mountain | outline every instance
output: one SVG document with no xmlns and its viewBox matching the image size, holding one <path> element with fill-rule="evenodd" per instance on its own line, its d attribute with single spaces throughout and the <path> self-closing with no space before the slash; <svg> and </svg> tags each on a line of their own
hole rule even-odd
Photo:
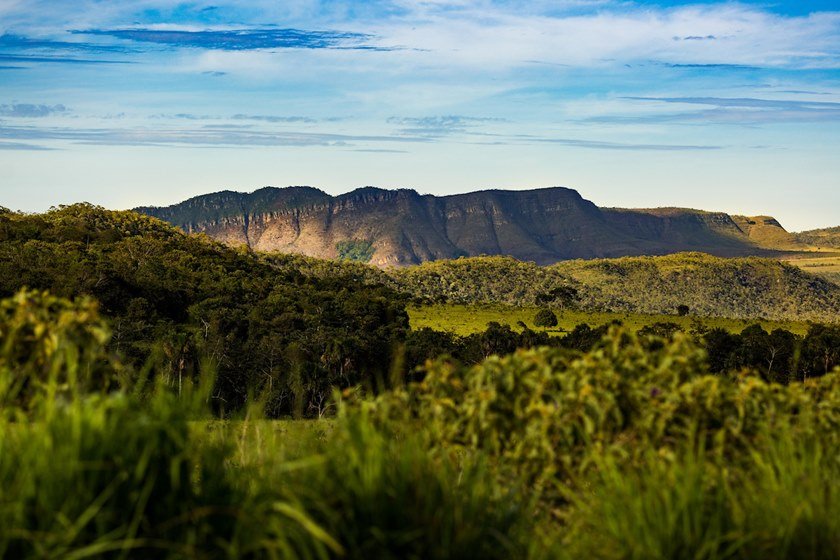
<svg viewBox="0 0 840 560">
<path fill-rule="evenodd" d="M 350 257 L 382 267 L 410 265 L 433 260 L 480 255 L 507 255 L 545 265 L 567 259 L 669 254 L 686 251 L 699 251 L 721 256 L 765 256 L 797 247 L 797 240 L 771 217 L 754 218 L 679 208 L 637 209 L 600 208 L 571 189 L 559 187 L 521 191 L 489 190 L 446 196 L 421 195 L 409 189 L 389 190 L 367 187 L 334 197 L 313 187 L 265 188 L 249 193 L 227 191 L 196 197 L 170 207 L 141 207 L 136 211 L 162 219 L 189 232 L 204 233 L 229 245 L 246 245 L 256 250 L 298 253 L 325 258 Z"/>
</svg>

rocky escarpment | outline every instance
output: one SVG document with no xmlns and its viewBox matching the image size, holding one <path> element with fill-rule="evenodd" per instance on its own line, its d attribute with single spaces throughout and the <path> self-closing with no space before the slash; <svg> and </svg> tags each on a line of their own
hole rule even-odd
<svg viewBox="0 0 840 560">
<path fill-rule="evenodd" d="M 422 195 L 409 189 L 387 190 L 368 187 L 335 197 L 312 187 L 266 188 L 251 193 L 223 192 L 197 197 L 167 208 L 145 207 L 137 211 L 165 220 L 189 232 L 201 232 L 230 245 L 245 244 L 256 250 L 290 252 L 328 258 L 339 257 L 339 248 L 355 241 L 372 249 L 371 263 L 380 266 L 400 266 L 433 260 L 463 256 L 502 254 L 543 264 L 569 259 L 701 251 L 723 256 L 768 254 L 767 248 L 752 237 L 750 224 L 754 219 L 676 208 L 643 210 L 601 209 L 573 190 L 561 187 L 519 191 L 491 190 L 441 197 Z M 779 237 L 788 235 L 779 223 L 764 223 L 771 218 L 761 218 L 762 227 L 773 228 Z"/>
</svg>

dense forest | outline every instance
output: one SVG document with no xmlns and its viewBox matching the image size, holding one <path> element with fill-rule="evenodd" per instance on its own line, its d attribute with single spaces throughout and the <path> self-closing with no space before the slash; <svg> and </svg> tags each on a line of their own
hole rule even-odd
<svg viewBox="0 0 840 560">
<path fill-rule="evenodd" d="M 218 413 L 232 412 L 259 398 L 269 416 L 320 416 L 328 412 L 333 389 L 361 386 L 374 393 L 406 378 L 417 379 L 417 368 L 443 354 L 462 364 L 476 364 L 492 355 L 506 355 L 522 347 L 553 346 L 584 353 L 595 347 L 609 326 L 581 325 L 561 338 L 526 328 L 518 332 L 494 323 L 481 333 L 463 337 L 427 329 L 409 330 L 405 306 L 408 301 L 529 303 L 549 308 L 632 307 L 657 306 L 673 312 L 704 313 L 726 306 L 741 313 L 776 315 L 811 309 L 822 301 L 828 316 L 836 293 L 813 278 L 760 259 L 726 261 L 693 254 L 662 258 L 576 262 L 546 268 L 499 257 L 462 259 L 385 272 L 353 261 L 331 261 L 291 255 L 258 253 L 227 247 L 200 235 L 187 235 L 155 219 L 128 212 L 113 212 L 87 205 L 73 205 L 35 216 L 4 211 L 0 216 L 0 297 L 9 297 L 25 288 L 71 299 L 84 296 L 94 299 L 113 333 L 108 349 L 134 371 L 151 370 L 175 387 L 204 378 L 215 379 L 211 400 Z M 696 342 L 707 348 L 713 373 L 755 367 L 768 380 L 787 382 L 825 374 L 839 363 L 838 327 L 814 325 L 804 338 L 779 329 L 769 334 L 756 325 L 737 335 L 718 329 L 690 333 Z M 674 324 L 650 325 L 646 333 L 670 338 L 678 329 Z M 805 290 L 810 285 L 811 293 L 788 292 L 779 297 L 780 289 Z M 704 296 L 712 303 L 703 308 Z"/>
<path fill-rule="evenodd" d="M 114 332 L 109 348 L 132 366 L 155 368 L 178 386 L 202 372 L 218 379 L 212 399 L 219 410 L 240 408 L 254 394 L 264 395 L 271 415 L 316 415 L 326 404 L 334 385 L 387 384 L 393 350 L 404 338 L 408 323 L 401 297 L 385 286 L 354 281 L 346 275 L 305 275 L 293 267 L 273 266 L 272 261 L 246 251 L 231 249 L 203 237 L 186 235 L 160 221 L 129 212 L 113 212 L 86 205 L 73 205 L 39 215 L 0 214 L 0 297 L 9 297 L 24 287 L 68 298 L 85 295 L 95 298 Z"/>
</svg>

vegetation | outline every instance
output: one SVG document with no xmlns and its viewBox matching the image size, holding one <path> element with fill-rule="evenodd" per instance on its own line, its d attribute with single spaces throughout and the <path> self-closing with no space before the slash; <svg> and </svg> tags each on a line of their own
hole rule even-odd
<svg viewBox="0 0 840 560">
<path fill-rule="evenodd" d="M 534 318 L 534 322 L 535 326 L 540 327 L 553 327 L 557 326 L 558 322 L 557 316 L 552 310 L 548 309 L 542 309 L 538 311 Z"/>
<path fill-rule="evenodd" d="M 837 285 L 840 285 L 840 254 L 833 252 L 816 252 L 797 255 L 795 258 L 790 258 L 787 262 L 802 269 L 806 272 L 822 278 Z"/>
<path fill-rule="evenodd" d="M 810 246 L 820 248 L 825 248 L 840 249 L 840 227 L 832 227 L 823 229 L 815 230 L 794 234 L 797 241 Z"/>
<path fill-rule="evenodd" d="M 89 301 L 72 302 L 26 291 L 2 303 L 0 364 L 0 556 L 11 558 L 61 557 L 280 558 L 835 558 L 840 552 L 840 498 L 835 481 L 840 473 L 840 370 L 806 382 L 777 385 L 748 370 L 732 376 L 708 375 L 704 351 L 679 332 L 670 340 L 613 329 L 589 353 L 544 347 L 488 359 L 470 368 L 439 360 L 424 367 L 421 380 L 371 397 L 354 391 L 343 394 L 334 420 L 303 424 L 291 431 L 260 420 L 253 406 L 238 420 L 212 421 L 205 404 L 213 386 L 187 383 L 179 393 L 159 382 L 148 387 L 136 373 L 120 390 L 78 374 L 100 363 L 96 379 L 107 380 L 126 374 L 109 351 L 107 326 Z M 19 379 L 40 374 L 40 382 L 24 387 Z"/>
<path fill-rule="evenodd" d="M 671 314 L 681 306 L 687 306 L 693 315 L 739 319 L 757 319 L 835 322 L 840 315 L 840 290 L 838 286 L 802 271 L 796 267 L 768 259 L 754 258 L 723 259 L 697 253 L 685 253 L 671 256 L 568 261 L 545 267 L 504 257 L 484 257 L 434 262 L 389 272 L 400 289 L 411 295 L 418 304 L 503 305 L 518 307 L 547 306 L 563 309 L 574 308 L 591 312 L 615 312 L 653 314 Z"/>
<path fill-rule="evenodd" d="M 480 304 L 501 304 L 514 306 L 547 305 L 555 303 L 554 294 L 558 295 L 558 302 L 568 303 L 563 297 L 566 293 L 565 288 L 576 288 L 574 281 L 555 268 L 538 266 L 534 263 L 518 261 L 510 257 L 478 257 L 436 261 L 410 267 L 390 270 L 389 274 L 400 288 L 411 295 L 417 304 L 453 304 L 457 305 Z"/>
<path fill-rule="evenodd" d="M 79 205 L 32 216 L 0 211 L 0 418 L 0 558 L 500 558 L 564 559 L 583 558 L 838 558 L 840 549 L 840 325 L 707 319 L 677 315 L 594 314 L 583 311 L 593 292 L 572 276 L 505 259 L 469 259 L 441 264 L 438 278 L 421 271 L 380 272 L 362 264 L 228 249 L 203 237 L 185 235 L 154 219 Z M 624 260 L 568 265 L 607 287 L 607 278 L 626 276 L 628 284 L 672 277 L 665 266 L 676 261 L 680 286 L 711 275 L 705 257 L 685 255 L 674 260 Z M 513 297 L 507 274 L 521 282 L 516 298 L 534 298 L 530 308 L 445 306 L 412 308 L 410 330 L 404 303 L 438 293 L 472 302 Z M 760 275 L 779 270 L 763 261 L 744 261 L 722 271 L 744 281 L 732 304 L 758 288 Z M 475 328 L 460 334 L 423 327 L 419 318 L 442 323 L 459 314 Z M 556 318 L 557 328 L 531 330 L 538 311 Z M 692 297 L 668 304 L 668 312 L 699 305 Z M 814 279 L 782 269 L 781 283 Z M 267 420 L 308 415 L 318 420 Z M 494 313 L 507 323 L 483 321 Z M 453 270 L 477 283 L 469 287 Z"/>
<path fill-rule="evenodd" d="M 751 324 L 759 324 L 766 330 L 771 331 L 780 328 L 803 336 L 809 328 L 808 323 L 796 321 L 772 321 L 764 319 L 731 319 L 715 317 L 698 317 L 663 314 L 654 315 L 625 312 L 595 312 L 582 310 L 556 309 L 555 314 L 558 319 L 558 326 L 545 332 L 554 336 L 561 336 L 583 323 L 593 328 L 605 324 L 619 322 L 630 329 L 636 331 L 658 323 L 675 323 L 686 332 L 701 329 L 721 328 L 733 333 L 739 333 Z M 444 305 L 407 306 L 411 329 L 429 328 L 464 336 L 484 331 L 492 321 L 509 327 L 520 332 L 523 324 L 534 328 L 533 319 L 540 308 L 531 306 L 515 307 L 496 305 Z"/>
<path fill-rule="evenodd" d="M 40 215 L 0 214 L 0 296 L 9 296 L 26 287 L 69 298 L 86 295 L 96 299 L 115 332 L 109 347 L 137 369 L 148 363 L 168 382 L 179 387 L 187 380 L 211 374 L 217 379 L 212 398 L 215 408 L 231 411 L 241 407 L 255 394 L 265 395 L 269 415 L 317 415 L 323 413 L 333 386 L 348 387 L 361 383 L 373 387 L 388 382 L 392 349 L 403 339 L 408 322 L 401 299 L 388 288 L 342 277 L 315 277 L 246 251 L 227 248 L 204 237 L 188 236 L 159 221 L 129 212 L 111 212 L 87 205 L 74 205 Z"/>
<path fill-rule="evenodd" d="M 721 328 L 708 329 L 697 323 L 688 333 L 678 324 L 670 322 L 657 322 L 637 330 L 638 337 L 669 341 L 681 336 L 690 336 L 693 343 L 704 350 L 706 366 L 711 373 L 721 374 L 749 370 L 766 380 L 784 384 L 825 375 L 840 365 L 840 326 L 812 325 L 803 337 L 778 327 L 770 332 L 758 324 L 750 325 L 737 334 Z M 476 364 L 493 355 L 507 355 L 518 349 L 541 347 L 563 348 L 583 352 L 592 351 L 613 326 L 621 326 L 618 322 L 592 327 L 582 323 L 561 337 L 551 336 L 545 331 L 534 332 L 525 326 L 518 332 L 505 325 L 491 322 L 484 331 L 461 337 L 452 333 L 423 328 L 410 331 L 405 343 L 405 364 L 422 364 L 428 360 L 445 355 L 464 364 Z"/>
<path fill-rule="evenodd" d="M 340 241 L 336 244 L 339 260 L 347 260 L 357 262 L 368 263 L 374 254 L 374 250 L 372 242 L 363 240 L 346 240 Z"/>
</svg>

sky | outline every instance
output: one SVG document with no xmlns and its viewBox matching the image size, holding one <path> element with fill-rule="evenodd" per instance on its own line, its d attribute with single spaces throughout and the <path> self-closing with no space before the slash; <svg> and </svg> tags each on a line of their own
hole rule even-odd
<svg viewBox="0 0 840 560">
<path fill-rule="evenodd" d="M 697 2 L 610 0 L 216 0 L 183 2 L 163 0 L 0 0 L 0 206 L 32 212 L 82 200 L 112 208 L 172 204 L 196 195 L 223 190 L 253 191 L 264 186 L 312 185 L 335 195 L 366 185 L 444 195 L 490 188 L 571 187 L 600 206 L 641 207 L 681 206 L 751 215 L 773 215 L 792 231 L 840 225 L 840 1 Z"/>
</svg>

